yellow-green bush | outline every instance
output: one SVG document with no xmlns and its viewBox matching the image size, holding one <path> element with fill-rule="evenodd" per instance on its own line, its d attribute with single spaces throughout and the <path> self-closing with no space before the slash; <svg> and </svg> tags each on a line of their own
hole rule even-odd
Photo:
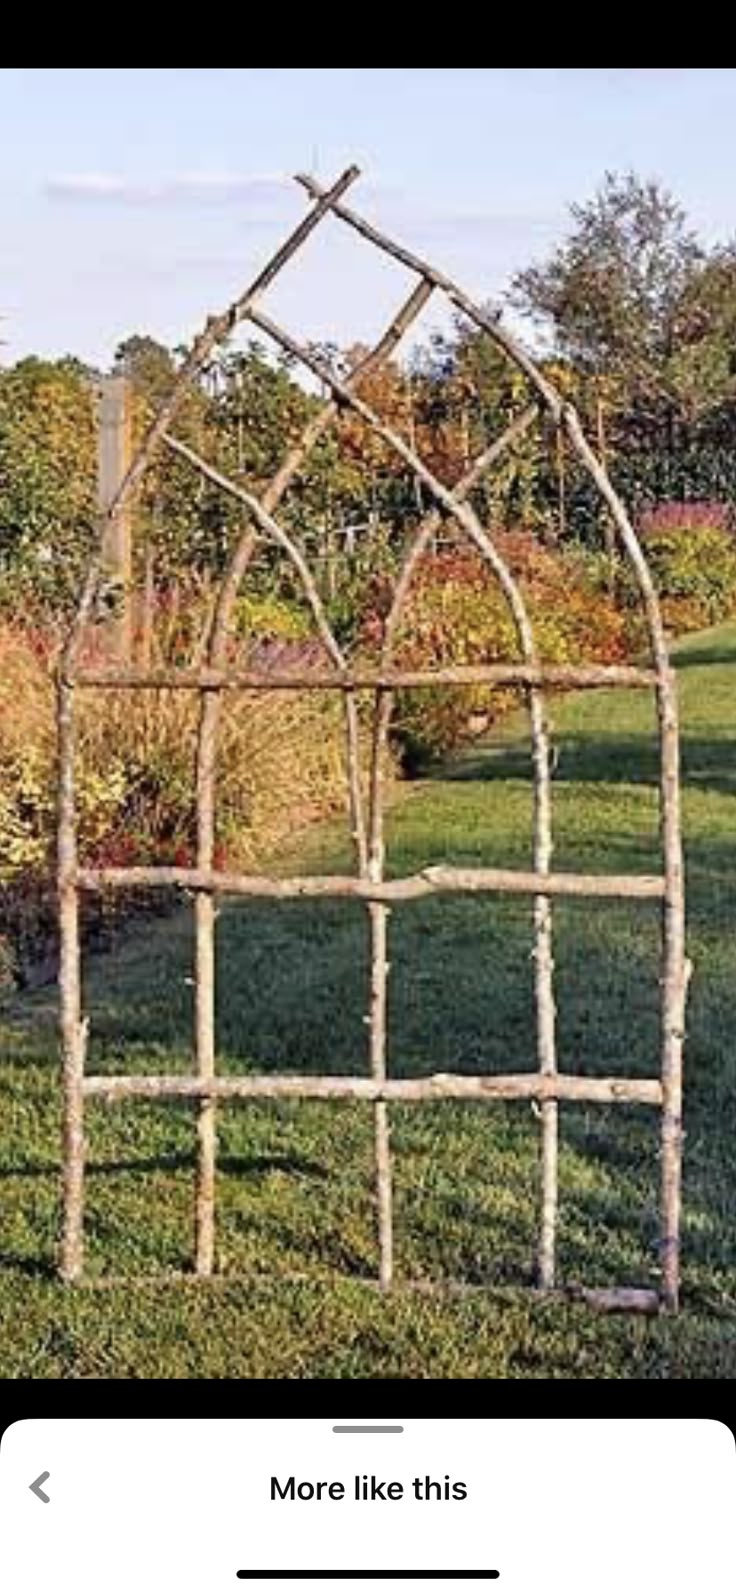
<svg viewBox="0 0 736 1593">
<path fill-rule="evenodd" d="M 643 546 L 661 598 L 666 621 L 673 631 L 687 631 L 718 623 L 736 611 L 736 550 L 730 513 L 723 504 L 665 504 L 643 519 L 641 529 Z"/>
<path fill-rule="evenodd" d="M 636 529 L 658 593 L 665 627 L 675 636 L 716 624 L 736 613 L 736 541 L 732 511 L 728 505 L 716 502 L 664 503 L 642 515 Z M 607 556 L 580 549 L 576 556 L 591 586 L 602 593 L 614 588 L 617 601 L 632 617 L 641 604 L 641 595 L 636 575 L 629 561 L 619 551 L 612 563 Z M 645 643 L 644 630 L 640 625 L 640 638 Z"/>
</svg>

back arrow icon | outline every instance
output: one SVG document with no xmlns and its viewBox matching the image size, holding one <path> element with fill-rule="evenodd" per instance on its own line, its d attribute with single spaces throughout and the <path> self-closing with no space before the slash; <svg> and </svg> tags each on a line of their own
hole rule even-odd
<svg viewBox="0 0 736 1593">
<path fill-rule="evenodd" d="M 34 1482 L 29 1485 L 30 1489 L 42 1502 L 46 1503 L 50 1502 L 50 1497 L 43 1490 L 41 1485 L 46 1482 L 50 1475 L 49 1471 L 43 1471 Z"/>
</svg>

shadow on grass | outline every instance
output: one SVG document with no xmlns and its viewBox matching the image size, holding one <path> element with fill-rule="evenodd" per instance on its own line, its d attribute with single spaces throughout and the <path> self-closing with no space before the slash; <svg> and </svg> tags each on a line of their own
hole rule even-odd
<svg viewBox="0 0 736 1593">
<path fill-rule="evenodd" d="M 365 1021 L 369 992 L 367 913 L 356 902 L 224 903 L 218 927 L 218 1066 L 223 1072 L 368 1073 Z M 527 899 L 465 897 L 407 904 L 390 919 L 389 1070 L 390 1074 L 523 1072 L 535 1070 L 531 904 Z M 536 1220 L 539 1130 L 528 1105 L 463 1107 L 440 1103 L 424 1108 L 392 1110 L 397 1176 L 397 1236 L 404 1276 L 451 1275 L 486 1284 L 530 1282 Z M 321 1103 L 255 1103 L 217 1110 L 223 1129 L 222 1173 L 235 1258 L 271 1257 L 278 1272 L 295 1259 L 357 1278 L 374 1277 L 370 1109 Z M 731 1037 L 736 1030 L 736 856 L 725 804 L 717 828 L 688 836 L 689 912 L 698 948 L 688 1038 L 686 1206 L 706 1253 L 733 1265 L 733 1177 L 729 1177 L 734 1088 Z M 659 1070 L 659 907 L 655 904 L 559 901 L 554 910 L 560 1065 L 564 1072 L 656 1077 Z M 584 1276 L 600 1266 L 608 1282 L 639 1275 L 656 1258 L 658 1113 L 622 1106 L 561 1109 L 564 1177 L 562 1239 L 566 1268 Z M 153 927 L 139 943 L 90 964 L 86 1005 L 91 1017 L 90 1072 L 171 1072 L 190 1069 L 192 943 L 180 920 Z M 139 1103 L 90 1111 L 92 1205 L 97 1207 L 99 1254 L 125 1249 L 125 1225 L 138 1234 L 145 1266 L 159 1253 L 187 1256 L 178 1227 L 182 1181 L 173 1178 L 153 1196 L 138 1175 L 193 1172 L 194 1151 L 172 1152 L 172 1107 Z M 450 857 L 520 864 L 527 838 L 516 832 L 518 782 L 530 780 L 529 742 L 520 738 L 475 751 L 433 778 L 478 787 L 448 794 L 429 782 L 415 804 L 398 804 L 391 867 L 404 873 Z M 658 746 L 650 734 L 595 734 L 562 726 L 559 736 L 555 785 L 569 788 L 569 830 L 580 821 L 574 784 L 657 785 Z M 3 1179 L 60 1178 L 54 1157 L 58 1122 L 40 1139 L 37 1122 L 51 1123 L 49 1080 L 56 1051 L 42 1035 L 28 1052 L 28 1020 L 6 1092 L 11 1114 L 20 1100 L 28 1114 L 26 1166 L 21 1139 Z M 618 792 L 602 806 L 583 842 L 595 867 L 641 868 L 640 797 Z M 685 786 L 730 795 L 736 791 L 736 745 L 714 738 L 684 738 Z M 52 1262 L 5 1255 L 0 1261 L 36 1277 L 53 1277 Z M 131 1174 L 114 1183 L 107 1203 L 105 1177 Z M 298 1188 L 297 1179 L 315 1180 L 316 1189 Z M 284 1174 L 269 1194 L 268 1174 Z M 608 812 L 621 820 L 605 833 Z M 708 1081 L 718 1081 L 718 1110 Z M 718 1212 L 718 1236 L 707 1226 Z"/>
<path fill-rule="evenodd" d="M 659 751 L 656 739 L 646 735 L 604 736 L 563 730 L 555 744 L 553 778 L 553 791 L 563 785 L 602 783 L 610 785 L 643 785 L 656 788 L 659 778 Z M 513 743 L 487 747 L 464 755 L 450 769 L 439 767 L 428 772 L 426 778 L 430 781 L 488 784 L 529 779 L 531 774 L 531 745 L 521 738 Z M 682 779 L 684 788 L 706 789 L 729 795 L 736 794 L 736 740 L 684 737 L 682 741 Z"/>
<path fill-rule="evenodd" d="M 51 1259 L 21 1257 L 16 1254 L 8 1253 L 0 1253 L 0 1270 L 9 1273 L 18 1273 L 25 1277 L 37 1280 L 52 1281 L 58 1281 L 58 1264 Z"/>
<path fill-rule="evenodd" d="M 711 648 L 697 646 L 692 648 L 685 645 L 682 649 L 678 648 L 672 653 L 673 661 L 678 671 L 693 667 L 706 667 L 714 665 L 732 665 L 736 663 L 736 646 L 722 646 L 718 645 Z"/>
<path fill-rule="evenodd" d="M 330 1176 L 329 1170 L 324 1164 L 295 1155 L 245 1156 L 221 1155 L 217 1162 L 218 1172 L 238 1176 L 261 1173 L 266 1175 L 278 1171 L 297 1176 L 326 1179 Z M 196 1165 L 196 1156 L 193 1150 L 191 1154 L 181 1153 L 104 1161 L 89 1161 L 86 1166 L 86 1177 L 132 1172 L 139 1173 L 186 1170 L 194 1172 Z M 48 1163 L 6 1167 L 0 1170 L 0 1183 L 13 1179 L 50 1177 L 59 1178 L 62 1172 L 61 1164 Z"/>
</svg>

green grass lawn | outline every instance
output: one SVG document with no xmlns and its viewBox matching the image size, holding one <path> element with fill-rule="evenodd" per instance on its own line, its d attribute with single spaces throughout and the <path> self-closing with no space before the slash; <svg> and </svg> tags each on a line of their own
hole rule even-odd
<svg viewBox="0 0 736 1593">
<path fill-rule="evenodd" d="M 384 1299 L 369 1285 L 376 1272 L 370 1107 L 346 1103 L 240 1103 L 219 1109 L 218 1279 L 209 1285 L 160 1277 L 190 1264 L 194 1130 L 191 1107 L 143 1103 L 90 1108 L 86 1228 L 89 1275 L 103 1285 L 62 1290 L 53 1273 L 60 1212 L 60 1112 L 53 990 L 17 999 L 0 1022 L 0 1373 L 3 1377 L 252 1377 L 729 1378 L 736 1370 L 736 624 L 691 639 L 678 649 L 683 715 L 689 947 L 694 966 L 688 1018 L 682 1310 L 677 1319 L 593 1315 L 585 1305 L 538 1299 L 532 1292 L 537 1204 L 538 1121 L 528 1104 L 437 1104 L 392 1109 L 397 1263 L 400 1279 L 478 1285 L 467 1292 L 404 1290 Z M 357 1071 L 366 1064 L 367 916 L 358 903 L 226 904 L 219 919 L 218 1043 L 222 1071 Z M 397 1073 L 522 1070 L 534 1066 L 530 901 L 490 897 L 414 903 L 391 914 L 390 1068 Z M 585 694 L 556 703 L 555 864 L 560 869 L 643 871 L 658 869 L 654 710 L 647 693 Z M 658 1069 L 658 906 L 560 902 L 555 911 L 560 1064 L 565 1070 L 653 1075 Z M 562 1107 L 560 1273 L 567 1281 L 649 1285 L 657 1280 L 658 1114 L 654 1108 Z M 530 854 L 531 794 L 525 728 L 517 721 L 493 743 L 402 793 L 388 815 L 389 869 L 396 874 L 433 862 L 527 864 Z M 155 922 L 87 965 L 86 1008 L 91 1018 L 91 1071 L 183 1071 L 188 1067 L 192 996 L 190 916 Z M 283 865 L 327 869 L 349 866 L 347 846 L 338 826 L 313 832 Z"/>
</svg>

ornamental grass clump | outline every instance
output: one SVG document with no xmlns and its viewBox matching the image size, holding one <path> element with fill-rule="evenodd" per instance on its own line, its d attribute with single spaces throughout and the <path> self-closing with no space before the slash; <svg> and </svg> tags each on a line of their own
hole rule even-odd
<svg viewBox="0 0 736 1593">
<path fill-rule="evenodd" d="M 76 773 L 80 859 L 94 867 L 165 863 L 188 866 L 195 856 L 194 772 L 199 705 L 196 693 L 167 690 L 138 692 L 87 689 L 77 692 L 78 751 Z M 51 623 L 33 632 L 5 622 L 0 630 L 0 984 L 22 983 L 53 955 L 55 944 L 55 882 L 56 749 L 54 671 L 62 637 Z M 345 806 L 342 707 L 332 695 L 303 692 L 229 692 L 223 698 L 217 758 L 217 867 L 252 865 L 295 829 Z M 247 609 L 230 644 L 230 660 L 270 668 L 325 663 L 320 644 L 295 637 L 296 621 L 270 601 L 265 635 L 259 634 Z M 152 663 L 192 667 L 201 661 L 208 614 L 201 593 L 189 592 L 159 606 L 147 645 Z M 154 891 L 122 893 L 85 902 L 86 928 L 94 943 L 105 943 L 117 920 L 142 907 L 155 911 L 172 903 Z M 83 662 L 99 662 L 103 651 L 100 631 L 93 628 L 83 640 Z M 279 618 L 288 635 L 278 641 Z"/>
</svg>

